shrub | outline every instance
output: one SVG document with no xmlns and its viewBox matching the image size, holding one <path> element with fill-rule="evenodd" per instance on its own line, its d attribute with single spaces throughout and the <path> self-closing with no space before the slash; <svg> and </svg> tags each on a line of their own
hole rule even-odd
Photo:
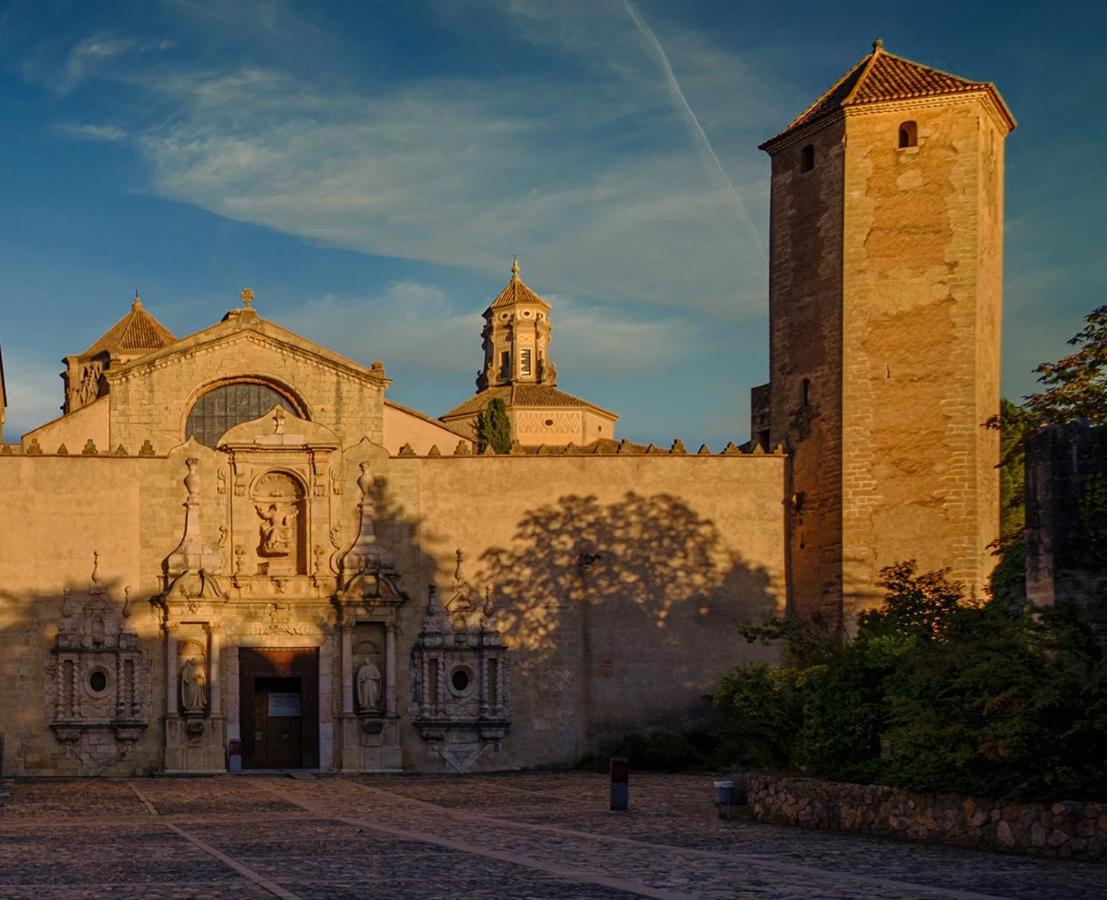
<svg viewBox="0 0 1107 900">
<path fill-rule="evenodd" d="M 714 702 L 728 715 L 728 730 L 744 763 L 794 769 L 819 777 L 884 783 L 918 790 L 959 792 L 1036 799 L 1107 799 L 1107 656 L 1097 636 L 1097 614 L 1079 617 L 1067 611 L 1031 612 L 1011 604 L 967 605 L 945 570 L 921 574 L 912 560 L 881 570 L 885 599 L 880 608 L 860 616 L 856 638 L 831 644 L 813 642 L 803 630 L 772 625 L 743 630 L 749 640 L 796 639 L 781 669 L 760 665 L 739 667 L 723 678 Z"/>
</svg>

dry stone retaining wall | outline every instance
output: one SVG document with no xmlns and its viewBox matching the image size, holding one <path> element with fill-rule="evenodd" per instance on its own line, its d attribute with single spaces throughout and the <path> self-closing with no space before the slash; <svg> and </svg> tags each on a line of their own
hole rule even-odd
<svg viewBox="0 0 1107 900">
<path fill-rule="evenodd" d="M 758 822 L 835 830 L 846 830 L 913 840 L 998 849 L 1035 855 L 1107 861 L 1107 803 L 1064 801 L 1049 803 L 1028 803 L 945 794 L 917 793 L 885 786 L 841 783 L 766 775 L 748 776 L 749 803 Z"/>
</svg>

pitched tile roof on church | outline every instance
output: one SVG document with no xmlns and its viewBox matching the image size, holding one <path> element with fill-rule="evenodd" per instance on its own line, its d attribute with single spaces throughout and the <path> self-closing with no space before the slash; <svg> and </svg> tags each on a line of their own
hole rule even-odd
<svg viewBox="0 0 1107 900">
<path fill-rule="evenodd" d="M 1013 129 L 1015 121 L 995 86 L 989 82 L 975 82 L 889 53 L 883 49 L 882 41 L 876 40 L 871 52 L 845 74 L 780 133 L 761 145 L 762 149 L 802 126 L 813 123 L 845 108 L 883 102 L 978 92 L 990 92 Z"/>
<path fill-rule="evenodd" d="M 607 415 L 613 414 L 586 401 L 547 385 L 525 383 L 487 388 L 443 415 L 443 419 L 450 417 L 469 414 L 481 411 L 492 399 L 501 398 L 508 408 L 546 408 L 559 407 L 591 409 Z"/>
<path fill-rule="evenodd" d="M 135 296 L 130 311 L 83 353 L 81 357 L 90 357 L 104 352 L 131 354 L 161 349 L 175 342 L 175 336 L 144 309 L 140 298 Z"/>
<path fill-rule="evenodd" d="M 551 307 L 546 301 L 526 285 L 520 278 L 517 258 L 512 265 L 512 278 L 502 292 L 493 300 L 488 309 L 491 310 L 514 306 L 515 304 L 524 303 L 536 304 L 548 312 Z"/>
</svg>

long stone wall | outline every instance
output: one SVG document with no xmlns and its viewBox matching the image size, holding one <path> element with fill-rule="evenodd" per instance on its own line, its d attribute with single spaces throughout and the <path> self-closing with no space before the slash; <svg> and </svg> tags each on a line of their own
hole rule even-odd
<svg viewBox="0 0 1107 900">
<path fill-rule="evenodd" d="M 748 776 L 749 803 L 758 822 L 833 830 L 844 830 L 911 840 L 996 849 L 1042 856 L 1107 861 L 1107 803 L 1064 801 L 1049 803 L 1022 803 L 1009 800 L 968 797 L 951 794 L 925 794 L 884 786 L 841 783 L 766 775 Z"/>
<path fill-rule="evenodd" d="M 4 770 L 13 775 L 137 774 L 167 768 L 219 768 L 223 753 L 205 750 L 204 763 L 174 764 L 162 749 L 162 720 L 171 706 L 165 625 L 151 600 L 165 590 L 163 563 L 181 544 L 186 521 L 186 459 L 193 458 L 199 534 L 208 550 L 203 569 L 228 598 L 215 604 L 189 594 L 174 638 L 182 648 L 220 644 L 211 668 L 230 742 L 238 715 L 241 650 L 272 648 L 319 651 L 319 765 L 338 766 L 346 745 L 368 746 L 378 735 L 360 732 L 340 746 L 343 690 L 335 663 L 342 636 L 335 623 L 334 566 L 359 534 L 360 462 L 374 482 L 376 534 L 395 559 L 408 598 L 395 615 L 397 717 L 388 720 L 409 771 L 443 771 L 412 723 L 412 647 L 428 605 L 427 585 L 436 584 L 448 601 L 459 549 L 464 552 L 466 579 L 493 592 L 496 618 L 509 653 L 513 721 L 498 750 L 473 764 L 485 770 L 568 763 L 629 729 L 695 721 L 710 709 L 702 699 L 727 669 L 773 655 L 737 639 L 736 624 L 784 612 L 784 455 L 775 454 L 616 453 L 611 455 L 395 456 L 366 440 L 334 452 L 330 476 L 310 469 L 307 454 L 283 453 L 272 465 L 281 471 L 306 472 L 302 544 L 312 568 L 271 582 L 257 572 L 260 528 L 248 478 L 240 485 L 225 454 L 194 444 L 180 445 L 165 456 L 37 455 L 0 451 L 0 684 L 0 732 L 5 735 Z M 55 674 L 72 646 L 56 638 L 64 628 L 96 630 L 95 586 L 105 606 L 109 651 L 116 646 L 113 629 L 130 597 L 123 629 L 141 653 L 142 729 L 132 728 L 121 754 L 110 729 L 76 741 L 67 723 L 52 726 L 72 694 L 91 705 L 104 704 L 102 696 Z"/>
</svg>

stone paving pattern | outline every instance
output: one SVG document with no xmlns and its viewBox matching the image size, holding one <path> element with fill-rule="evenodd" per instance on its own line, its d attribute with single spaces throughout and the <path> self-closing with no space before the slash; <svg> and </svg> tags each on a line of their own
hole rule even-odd
<svg viewBox="0 0 1107 900">
<path fill-rule="evenodd" d="M 293 778 L 278 775 L 7 784 L 0 805 L 0 898 L 145 897 L 321 897 L 720 898 L 1107 898 L 1107 866 L 896 842 L 865 836 L 784 828 L 744 820 L 722 821 L 715 815 L 711 777 L 633 775 L 629 813 L 607 811 L 607 778 L 585 773 L 529 773 L 448 778 L 396 776 Z"/>
</svg>

